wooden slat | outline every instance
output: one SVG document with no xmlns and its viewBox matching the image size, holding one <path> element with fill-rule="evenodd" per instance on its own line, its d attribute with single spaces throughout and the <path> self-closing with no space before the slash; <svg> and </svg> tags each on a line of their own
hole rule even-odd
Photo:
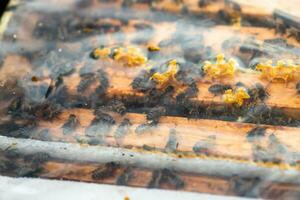
<svg viewBox="0 0 300 200">
<path fill-rule="evenodd" d="M 88 182 L 111 184 L 116 184 L 116 180 L 118 176 L 123 172 L 122 168 L 117 171 L 113 176 L 102 180 L 93 180 L 91 176 L 93 171 L 99 167 L 99 165 L 90 165 L 66 163 L 52 162 L 48 162 L 43 166 L 44 168 L 43 172 L 38 176 L 45 178 L 52 178 L 59 179 L 74 180 Z M 182 174 L 181 172 L 180 177 L 185 181 L 185 187 L 181 190 L 188 191 L 199 192 L 203 192 L 224 195 L 233 195 L 233 193 L 230 189 L 228 185 L 225 180 L 209 177 L 202 177 L 198 175 L 192 174 L 194 175 Z M 150 170 L 136 168 L 138 169 L 133 169 L 133 177 L 128 183 L 129 186 L 138 187 L 147 187 L 151 179 L 152 175 L 152 171 Z M 162 184 L 160 188 L 168 189 L 172 189 L 172 186 L 166 184 Z"/>
<path fill-rule="evenodd" d="M 123 172 L 122 167 L 111 177 L 100 180 L 93 180 L 91 176 L 93 171 L 101 165 L 68 163 L 53 161 L 43 164 L 43 171 L 38 175 L 43 178 L 59 179 L 80 181 L 98 183 L 111 184 L 115 184 L 118 176 Z M 202 175 L 182 173 L 178 172 L 177 175 L 185 182 L 185 186 L 179 190 L 206 193 L 221 195 L 245 195 L 242 191 L 234 186 L 234 178 L 231 179 L 219 177 L 210 177 Z M 262 181 L 253 186 L 249 186 L 245 191 L 253 194 L 263 198 L 274 199 L 283 199 L 281 198 L 297 199 L 300 193 L 299 187 L 295 185 L 273 183 L 266 181 Z M 148 169 L 132 168 L 133 175 L 128 184 L 128 186 L 139 187 L 147 187 L 152 177 L 152 171 Z M 160 186 L 161 189 L 175 189 L 171 185 L 165 183 Z M 242 181 L 240 183 L 241 188 L 250 183 L 247 181 L 242 182 L 243 179 L 236 178 Z"/>
<path fill-rule="evenodd" d="M 253 87 L 254 83 L 260 83 L 265 86 L 267 86 L 267 90 L 270 95 L 268 99 L 265 102 L 268 106 L 281 109 L 286 112 L 290 116 L 298 119 L 300 116 L 300 99 L 295 86 L 295 82 L 292 82 L 287 85 L 283 83 L 273 83 L 269 84 L 269 82 L 260 78 L 259 74 L 243 73 L 237 73 L 234 78 L 225 78 L 219 81 L 222 83 L 228 83 L 233 85 L 238 82 L 242 82 L 249 87 Z M 120 69 L 120 66 L 114 67 L 113 63 L 112 65 L 104 70 L 109 74 L 110 80 L 110 86 L 107 92 L 109 96 L 143 96 L 143 94 L 135 91 L 131 88 L 131 84 L 135 75 L 138 73 L 131 69 L 122 68 L 122 72 L 117 70 Z M 200 103 L 210 105 L 217 104 L 223 104 L 222 96 L 215 96 L 207 90 L 212 84 L 216 83 L 206 80 L 208 79 L 198 80 L 198 87 L 200 91 L 198 95 L 194 100 L 198 101 Z M 80 77 L 76 74 L 75 74 L 65 78 L 65 83 L 67 87 L 70 94 L 76 94 L 77 86 L 80 81 Z M 97 85 L 92 85 L 89 91 L 93 91 Z"/>
<path fill-rule="evenodd" d="M 261 83 L 266 86 L 268 85 L 267 89 L 271 96 L 266 100 L 266 104 L 272 107 L 280 108 L 285 111 L 291 116 L 298 119 L 300 115 L 299 111 L 300 107 L 299 95 L 296 94 L 295 82 L 292 82 L 287 85 L 283 83 L 273 83 L 269 84 L 269 82 L 260 78 L 259 74 L 247 71 L 247 73 L 237 73 L 234 78 L 221 79 L 220 82 L 234 84 L 238 82 L 242 82 L 249 86 L 251 86 L 256 83 Z M 212 47 L 216 52 L 220 52 L 222 43 L 225 40 L 231 38 L 236 34 L 242 33 L 241 38 L 245 38 L 244 34 L 255 35 L 260 40 L 275 38 L 276 36 L 272 31 L 262 28 L 243 28 L 237 29 L 221 26 L 217 26 L 212 29 L 208 29 L 203 32 L 206 45 Z M 132 90 L 130 85 L 133 79 L 138 73 L 142 67 L 132 68 L 126 68 L 115 63 L 108 62 L 106 64 L 100 60 L 101 65 L 106 65 L 106 71 L 110 76 L 111 85 L 108 91 L 108 96 L 121 95 L 136 95 L 140 96 L 143 94 L 139 94 Z M 205 79 L 203 80 L 199 80 L 198 85 L 200 92 L 196 99 L 199 102 L 209 104 L 221 104 L 222 101 L 221 97 L 215 97 L 207 90 L 212 83 Z M 65 78 L 65 83 L 71 94 L 76 94 L 76 88 L 80 80 L 77 73 L 73 75 Z M 168 23 L 164 23 L 160 24 L 157 24 L 157 32 L 160 37 L 157 37 L 151 42 L 156 43 L 169 36 L 163 30 L 158 28 L 160 26 L 168 27 L 168 30 L 174 30 L 174 26 Z M 4 77 L 11 76 L 12 73 L 8 74 L 4 71 L 11 68 L 11 63 L 15 59 L 8 56 L 1 70 Z M 65 44 L 61 47 L 70 48 L 78 48 L 78 45 L 74 44 L 71 45 Z M 28 37 L 20 38 L 20 44 L 24 40 L 28 44 L 32 42 Z M 222 31 L 222 40 L 216 40 L 217 36 Z M 163 54 L 171 50 L 169 49 L 162 49 Z M 22 72 L 18 71 L 18 76 L 22 76 Z M 300 79 L 300 75 L 296 75 L 296 79 Z M 83 65 L 79 63 L 78 68 Z M 97 87 L 94 84 L 92 88 Z M 293 43 L 292 39 L 289 43 Z M 284 95 L 282 95 L 282 91 L 284 91 Z"/>
<path fill-rule="evenodd" d="M 291 117 L 299 118 L 300 114 L 299 110 L 300 108 L 300 103 L 295 86 L 295 81 L 288 84 L 280 83 L 270 83 L 266 80 L 261 79 L 259 74 L 257 73 L 247 71 L 247 73 L 238 72 L 234 78 L 230 78 L 219 80 L 220 82 L 234 84 L 238 82 L 242 82 L 247 85 L 251 86 L 256 83 L 261 83 L 266 86 L 268 84 L 267 90 L 271 96 L 266 100 L 266 104 L 271 107 L 280 108 L 288 113 Z M 124 67 L 115 63 L 108 62 L 106 64 L 100 60 L 101 65 L 106 65 L 105 70 L 109 75 L 111 84 L 108 90 L 108 96 L 121 95 L 135 95 L 140 96 L 143 95 L 132 90 L 130 85 L 133 79 L 143 67 L 129 68 Z M 245 28 L 234 30 L 235 29 L 219 26 L 221 27 L 215 27 L 214 31 L 208 30 L 204 32 L 205 43 L 212 47 L 217 51 L 221 51 L 221 41 L 215 41 L 214 39 L 219 32 L 222 32 L 224 36 L 222 41 L 233 36 L 235 34 L 240 32 L 245 33 L 251 33 L 261 40 L 274 37 L 276 36 L 271 31 L 267 32 L 266 29 L 260 28 Z M 221 97 L 216 97 L 208 91 L 209 86 L 214 83 L 207 80 L 206 78 L 198 81 L 198 86 L 200 90 L 199 94 L 196 99 L 199 102 L 209 104 L 221 104 L 222 101 Z M 65 83 L 71 94 L 76 94 L 76 88 L 80 80 L 77 73 L 65 78 Z M 5 76 L 9 75 L 3 70 L 11 68 L 10 61 L 15 59 L 7 57 L 6 59 L 8 64 L 4 64 L 1 70 L 4 77 Z M 93 85 L 91 89 L 95 89 L 96 85 Z M 84 64 L 79 64 L 78 67 L 79 68 Z M 22 75 L 19 71 L 17 75 Z M 284 95 L 282 95 L 282 91 L 284 91 Z M 70 48 L 74 47 L 73 44 Z M 297 76 L 298 79 L 300 76 Z"/>
<path fill-rule="evenodd" d="M 209 136 L 213 135 L 217 138 L 211 149 L 209 149 L 208 156 L 217 157 L 224 159 L 244 160 L 250 163 L 253 159 L 252 143 L 247 141 L 247 133 L 257 125 L 251 124 L 247 124 L 232 122 L 227 122 L 215 120 L 190 120 L 180 117 L 161 117 L 158 126 L 151 131 L 139 135 L 135 133 L 136 126 L 146 122 L 146 118 L 144 114 L 127 113 L 122 117 L 117 114 L 112 113 L 117 123 L 112 128 L 110 132 L 106 134 L 106 144 L 110 146 L 120 146 L 126 148 L 137 148 L 141 149 L 144 144 L 158 149 L 163 150 L 168 140 L 170 128 L 175 128 L 177 132 L 178 147 L 177 151 L 188 153 L 195 156 L 192 149 L 195 144 L 200 141 L 205 141 Z M 52 121 L 41 121 L 38 125 L 40 129 L 49 128 L 52 140 L 57 141 L 77 142 L 76 137 L 85 135 L 85 128 L 87 128 L 94 117 L 92 110 L 82 109 L 72 109 L 63 112 L 58 118 Z M 273 133 L 285 147 L 287 152 L 280 159 L 284 162 L 291 153 L 300 153 L 299 145 L 300 139 L 298 136 L 300 129 L 298 128 L 271 126 L 266 126 L 266 136 L 260 139 L 261 145 L 267 147 L 269 143 L 268 136 Z M 80 123 L 80 127 L 71 135 L 65 136 L 61 128 L 68 118 L 70 114 L 76 114 Z M 129 131 L 121 141 L 121 143 L 117 142 L 114 137 L 115 130 L 124 118 L 128 118 L 132 124 Z"/>
</svg>

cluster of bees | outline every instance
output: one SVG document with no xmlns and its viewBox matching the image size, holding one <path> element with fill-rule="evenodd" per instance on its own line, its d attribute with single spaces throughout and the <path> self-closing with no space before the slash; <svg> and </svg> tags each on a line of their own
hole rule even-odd
<svg viewBox="0 0 300 200">
<path fill-rule="evenodd" d="M 129 47 L 119 47 L 109 48 L 107 47 L 97 48 L 92 51 L 91 57 L 95 59 L 111 57 L 114 61 L 119 62 L 125 66 L 130 67 L 138 67 L 143 66 L 148 72 L 152 69 L 152 65 L 143 54 L 142 50 L 136 47 L 131 46 Z M 266 79 L 271 82 L 278 80 L 283 81 L 286 83 L 295 79 L 300 71 L 300 67 L 291 61 L 287 61 L 279 60 L 276 65 L 272 65 L 272 60 L 265 63 L 258 63 L 255 69 L 261 73 L 261 77 Z M 212 81 L 219 80 L 226 77 L 234 77 L 238 67 L 238 63 L 232 58 L 226 60 L 224 54 L 221 53 L 216 55 L 216 62 L 206 61 L 203 63 L 202 70 L 206 77 Z M 150 79 L 156 83 L 156 88 L 160 90 L 165 90 L 168 86 L 173 85 L 179 88 L 183 84 L 179 84 L 176 75 L 179 71 L 180 65 L 176 59 L 172 59 L 167 62 L 167 69 L 163 72 L 155 72 L 151 74 Z M 227 104 L 233 104 L 237 106 L 242 106 L 245 100 L 251 99 L 246 87 L 237 87 L 234 89 L 224 86 L 220 87 L 215 86 L 208 91 L 219 89 L 219 90 L 223 97 L 223 102 Z M 148 51 L 158 51 L 161 49 L 157 46 L 149 46 Z"/>
<path fill-rule="evenodd" d="M 152 172 L 152 176 L 149 182 L 147 187 L 150 188 L 159 188 L 161 184 L 166 183 L 177 189 L 183 188 L 185 185 L 184 181 L 182 180 L 180 176 L 175 173 L 175 172 L 168 169 L 162 169 L 160 170 L 155 170 Z M 102 180 L 106 178 L 113 177 L 116 173 L 118 170 L 122 169 L 122 166 L 113 162 L 109 162 L 111 163 L 107 163 L 103 166 L 101 166 L 92 171 L 91 178 L 95 180 Z M 117 177 L 116 182 L 117 185 L 127 185 L 130 180 L 134 178 L 133 169 L 132 167 L 125 167 L 125 169 L 123 169 L 121 174 Z"/>
<path fill-rule="evenodd" d="M 49 155 L 45 153 L 33 153 L 25 156 L 18 152 L 14 147 L 15 146 L 9 146 L 8 148 L 4 150 L 0 150 L 1 155 L 0 156 L 0 173 L 3 174 L 12 176 L 25 177 L 35 177 L 41 172 L 43 168 L 43 164 L 47 162 L 51 159 Z"/>
</svg>

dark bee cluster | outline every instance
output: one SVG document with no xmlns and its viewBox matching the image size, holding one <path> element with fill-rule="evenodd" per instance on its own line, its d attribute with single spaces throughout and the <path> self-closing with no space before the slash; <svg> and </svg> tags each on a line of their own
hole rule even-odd
<svg viewBox="0 0 300 200">
<path fill-rule="evenodd" d="M 136 178 L 134 171 L 136 170 L 137 171 L 141 169 L 137 168 L 136 168 L 128 166 L 123 166 L 119 164 L 112 162 L 101 165 L 91 172 L 91 178 L 94 180 L 99 181 L 103 181 L 106 179 L 110 179 L 114 178 L 116 184 L 118 185 L 122 185 L 126 186 L 130 184 L 130 181 Z M 161 170 L 156 170 L 152 171 L 152 175 L 151 178 L 148 183 L 148 188 L 161 188 L 163 184 L 164 185 L 166 184 L 170 186 L 175 189 L 181 189 L 185 187 L 185 183 L 181 176 L 179 175 L 174 171 L 167 169 L 159 169 Z"/>
<path fill-rule="evenodd" d="M 252 146 L 252 156 L 254 161 L 278 163 L 287 163 L 291 165 L 295 165 L 297 162 L 297 158 L 294 157 L 295 153 L 288 150 L 287 146 L 281 142 L 279 138 L 274 134 L 276 133 L 269 133 L 267 126 L 257 125 L 247 132 L 247 140 Z M 268 142 L 265 145 L 263 141 L 264 140 Z"/>
<path fill-rule="evenodd" d="M 114 33 L 120 31 L 121 27 L 119 24 L 115 24 L 107 22 L 103 23 L 96 18 L 89 16 L 84 16 L 78 13 L 74 12 L 52 12 L 43 15 L 37 22 L 33 32 L 33 36 L 39 39 L 42 39 L 50 41 L 75 41 L 80 39 L 86 37 L 98 34 Z"/>
<path fill-rule="evenodd" d="M 284 34 L 288 34 L 288 35 L 293 37 L 298 41 L 300 41 L 300 30 L 299 32 L 300 27 L 300 23 L 296 17 L 295 19 L 292 15 L 288 15 L 290 14 L 283 11 L 277 10 L 276 10 L 273 15 L 275 20 L 276 26 L 276 31 L 279 33 Z"/>
<path fill-rule="evenodd" d="M 48 154 L 44 153 L 38 153 L 30 154 L 25 156 L 21 153 L 14 149 L 13 145 L 12 147 L 8 148 L 5 150 L 0 152 L 0 171 L 1 175 L 11 176 L 18 177 L 38 177 L 39 174 L 43 172 L 43 164 L 50 160 L 50 156 Z"/>
</svg>

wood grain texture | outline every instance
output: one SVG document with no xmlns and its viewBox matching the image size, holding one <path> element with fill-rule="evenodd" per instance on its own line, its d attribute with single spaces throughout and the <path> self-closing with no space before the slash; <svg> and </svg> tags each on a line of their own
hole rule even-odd
<svg viewBox="0 0 300 200">
<path fill-rule="evenodd" d="M 100 180 L 94 180 L 92 177 L 92 172 L 99 167 L 101 167 L 101 165 L 84 164 L 68 163 L 53 161 L 43 164 L 43 170 L 39 175 L 40 177 L 52 179 L 59 179 L 79 181 L 106 184 L 116 184 L 117 177 L 124 171 L 124 167 L 120 167 L 113 176 Z M 177 173 L 185 183 L 185 187 L 179 190 L 185 191 L 207 193 L 230 196 L 236 195 L 241 196 L 246 195 L 241 190 L 235 187 L 235 180 L 239 180 L 240 187 L 248 187 L 244 185 L 248 185 L 251 181 L 234 177 L 230 178 L 216 177 L 210 177 L 202 175 L 182 173 Z M 292 199 L 296 199 L 300 193 L 299 187 L 295 185 L 273 183 L 266 181 L 262 181 L 253 187 L 251 186 L 247 188 L 248 196 L 252 191 L 252 197 L 258 197 L 270 199 L 280 199 L 285 198 Z M 147 187 L 151 179 L 153 171 L 148 169 L 134 168 L 132 170 L 132 177 L 128 183 L 128 186 L 137 187 Z M 168 189 L 174 190 L 175 188 L 167 183 L 160 184 L 160 189 Z"/>
<path fill-rule="evenodd" d="M 208 137 L 213 135 L 216 137 L 216 141 L 208 151 L 208 156 L 217 157 L 224 159 L 243 160 L 250 163 L 254 160 L 253 155 L 253 144 L 247 140 L 247 133 L 257 125 L 251 124 L 219 121 L 219 120 L 189 119 L 181 117 L 171 117 L 169 116 L 161 117 L 158 126 L 142 134 L 137 134 L 135 131 L 136 127 L 146 122 L 146 116 L 142 114 L 128 113 L 123 116 L 115 113 L 110 113 L 116 121 L 116 125 L 112 126 L 111 130 L 105 134 L 106 145 L 113 146 L 117 146 L 127 148 L 137 148 L 142 149 L 144 145 L 155 148 L 160 151 L 163 151 L 169 138 L 169 133 L 171 128 L 176 129 L 178 144 L 178 155 L 187 153 L 194 156 L 193 147 L 198 141 L 206 141 Z M 63 112 L 58 118 L 51 121 L 41 121 L 38 125 L 40 129 L 49 128 L 53 141 L 77 142 L 76 138 L 85 135 L 85 130 L 90 124 L 94 117 L 92 110 L 84 109 L 71 109 Z M 268 149 L 269 140 L 268 136 L 273 133 L 290 153 L 300 153 L 299 145 L 300 140 L 298 136 L 300 129 L 296 128 L 279 126 L 266 126 L 266 136 L 260 139 L 260 144 Z M 79 120 L 80 126 L 75 130 L 73 134 L 67 136 L 63 134 L 62 126 L 68 118 L 70 114 L 75 114 Z M 115 138 L 115 132 L 118 126 L 125 118 L 129 119 L 132 125 L 129 129 L 128 133 L 119 142 Z M 287 155 L 282 155 L 283 163 Z"/>
</svg>

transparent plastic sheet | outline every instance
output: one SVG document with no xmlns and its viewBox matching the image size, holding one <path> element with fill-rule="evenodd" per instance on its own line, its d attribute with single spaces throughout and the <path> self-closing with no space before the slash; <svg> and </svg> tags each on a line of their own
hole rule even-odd
<svg viewBox="0 0 300 200">
<path fill-rule="evenodd" d="M 22 2 L 14 8 L 12 16 L 3 33 L 1 42 L 0 95 L 0 124 L 1 174 L 20 177 L 27 176 L 118 184 L 145 187 L 169 188 L 228 195 L 277 198 L 270 193 L 279 191 L 281 197 L 297 198 L 297 190 L 299 182 L 299 114 L 300 102 L 294 82 L 287 83 L 272 83 L 261 78 L 255 68 L 256 64 L 271 59 L 275 62 L 281 59 L 290 59 L 299 65 L 299 44 L 295 39 L 276 35 L 273 28 L 253 27 L 246 19 L 242 27 L 235 27 L 218 13 L 207 15 L 192 12 L 196 4 L 189 0 L 186 7 L 192 11 L 187 12 L 183 4 L 178 11 L 169 12 L 160 7 L 160 3 L 149 6 L 146 2 L 136 3 L 113 1 L 35 1 Z M 262 83 L 270 97 L 254 103 L 250 101 L 241 107 L 225 105 L 222 95 L 213 94 L 210 87 L 215 84 L 234 86 L 238 83 L 249 90 L 257 83 Z M 215 62 L 215 56 L 221 52 L 228 58 L 234 58 L 239 65 L 235 77 L 214 80 L 207 79 L 202 68 L 205 61 Z M 131 46 L 148 60 L 138 66 L 129 66 L 115 59 L 114 55 L 93 59 L 94 48 L 114 50 L 120 47 L 127 49 Z M 168 70 L 168 63 L 175 58 L 178 70 L 173 81 L 169 81 L 160 88 L 150 77 L 155 73 L 162 74 Z M 159 51 L 148 50 L 152 47 L 160 47 Z M 288 189 L 282 189 L 283 185 L 289 185 Z"/>
</svg>

